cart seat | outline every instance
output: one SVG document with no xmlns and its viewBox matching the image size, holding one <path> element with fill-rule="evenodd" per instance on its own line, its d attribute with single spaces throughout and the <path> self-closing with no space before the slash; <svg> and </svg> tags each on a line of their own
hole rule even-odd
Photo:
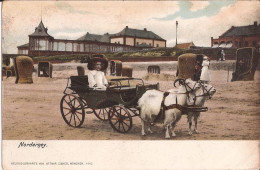
<svg viewBox="0 0 260 170">
<path fill-rule="evenodd" d="M 71 89 L 77 92 L 80 91 L 85 91 L 89 90 L 88 76 L 86 75 L 82 76 L 71 76 L 70 79 L 71 80 L 70 89 Z"/>
</svg>

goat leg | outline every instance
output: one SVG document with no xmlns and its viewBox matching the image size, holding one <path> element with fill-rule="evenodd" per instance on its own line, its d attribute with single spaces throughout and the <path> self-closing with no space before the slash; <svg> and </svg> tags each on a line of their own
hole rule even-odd
<svg viewBox="0 0 260 170">
<path fill-rule="evenodd" d="M 192 135 L 192 129 L 191 131 L 192 123 L 193 122 L 189 122 L 189 129 L 188 134 L 191 135 Z"/>
<path fill-rule="evenodd" d="M 191 135 L 192 135 L 192 119 L 193 113 L 189 112 L 188 113 L 188 118 L 187 116 L 188 120 L 189 126 L 188 134 Z"/>
<path fill-rule="evenodd" d="M 171 127 L 171 132 L 173 137 L 177 136 L 176 135 L 174 131 L 174 129 L 176 125 L 175 121 Z"/>
<path fill-rule="evenodd" d="M 165 138 L 170 138 L 170 134 L 169 129 L 170 127 L 169 126 L 171 125 L 167 124 L 166 127 Z"/>
<path fill-rule="evenodd" d="M 199 132 L 197 128 L 198 116 L 199 118 L 200 113 L 199 113 L 195 115 L 194 118 L 195 125 L 194 130 L 194 131 L 197 135 Z"/>
<path fill-rule="evenodd" d="M 144 137 L 146 135 L 145 130 L 145 124 L 144 120 L 141 119 L 141 124 L 142 128 L 141 132 Z"/>
<path fill-rule="evenodd" d="M 149 121 L 147 124 L 147 131 L 152 134 L 153 132 L 151 129 L 151 123 Z"/>
</svg>

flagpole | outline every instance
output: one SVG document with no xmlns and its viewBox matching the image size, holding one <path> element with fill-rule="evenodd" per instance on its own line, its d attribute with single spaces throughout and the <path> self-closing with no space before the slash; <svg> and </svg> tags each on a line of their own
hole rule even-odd
<svg viewBox="0 0 260 170">
<path fill-rule="evenodd" d="M 177 46 L 177 33 L 178 21 L 176 21 L 176 48 Z"/>
</svg>

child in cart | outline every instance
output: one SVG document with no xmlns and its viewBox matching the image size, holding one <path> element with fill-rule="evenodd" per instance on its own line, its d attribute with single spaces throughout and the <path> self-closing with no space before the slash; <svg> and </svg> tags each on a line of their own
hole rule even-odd
<svg viewBox="0 0 260 170">
<path fill-rule="evenodd" d="M 106 59 L 98 57 L 94 57 L 89 60 L 88 67 L 89 71 L 88 74 L 88 78 L 89 86 L 90 88 L 99 89 L 105 90 L 109 85 L 104 73 L 104 70 L 106 70 L 108 66 L 108 61 Z"/>
</svg>

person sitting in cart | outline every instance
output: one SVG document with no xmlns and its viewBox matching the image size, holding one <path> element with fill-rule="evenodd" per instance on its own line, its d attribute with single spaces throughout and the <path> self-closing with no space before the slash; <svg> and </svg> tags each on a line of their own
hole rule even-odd
<svg viewBox="0 0 260 170">
<path fill-rule="evenodd" d="M 199 60 L 197 60 L 196 63 L 194 70 L 193 80 L 196 81 L 200 80 L 201 70 L 201 65 Z"/>
<path fill-rule="evenodd" d="M 90 88 L 99 89 L 106 89 L 109 85 L 104 73 L 104 70 L 106 70 L 108 66 L 108 61 L 106 59 L 98 57 L 94 57 L 89 60 L 88 67 L 89 71 L 88 74 L 88 78 L 89 86 Z"/>
</svg>

